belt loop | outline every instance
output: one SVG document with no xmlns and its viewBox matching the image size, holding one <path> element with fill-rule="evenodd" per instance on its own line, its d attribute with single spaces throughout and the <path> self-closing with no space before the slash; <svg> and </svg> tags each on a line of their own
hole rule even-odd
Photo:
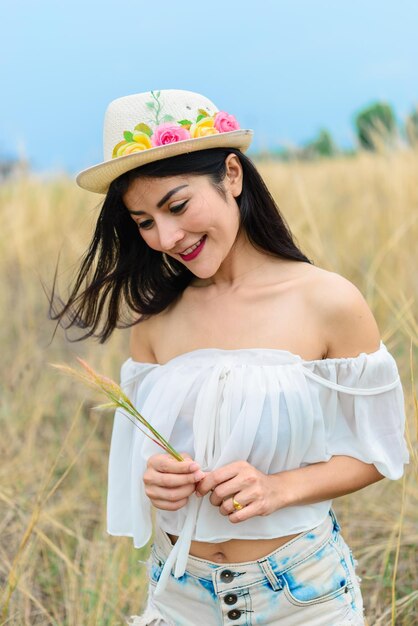
<svg viewBox="0 0 418 626">
<path fill-rule="evenodd" d="M 329 512 L 330 515 L 333 523 L 333 528 L 335 532 L 339 532 L 341 528 L 339 524 L 336 516 L 332 508 L 331 508 Z"/>
<path fill-rule="evenodd" d="M 269 559 L 259 560 L 258 562 L 263 571 L 271 586 L 274 591 L 278 591 L 283 589 L 283 584 L 281 578 L 277 578 L 272 569 L 268 560 Z"/>
</svg>

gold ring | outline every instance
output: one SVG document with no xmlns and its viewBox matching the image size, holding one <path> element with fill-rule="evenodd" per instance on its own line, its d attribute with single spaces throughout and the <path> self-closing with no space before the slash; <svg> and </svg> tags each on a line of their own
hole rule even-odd
<svg viewBox="0 0 418 626">
<path fill-rule="evenodd" d="M 234 496 L 232 499 L 232 501 L 234 510 L 238 511 L 244 508 L 244 506 L 238 502 L 235 498 Z"/>
</svg>

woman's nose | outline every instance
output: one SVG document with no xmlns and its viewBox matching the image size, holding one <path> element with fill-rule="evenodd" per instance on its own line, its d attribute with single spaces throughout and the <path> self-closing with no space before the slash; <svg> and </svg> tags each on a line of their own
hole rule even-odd
<svg viewBox="0 0 418 626">
<path fill-rule="evenodd" d="M 166 224 L 161 227 L 159 231 L 160 245 L 163 251 L 169 252 L 178 247 L 179 243 L 184 239 L 184 231 L 177 226 L 170 226 Z"/>
</svg>

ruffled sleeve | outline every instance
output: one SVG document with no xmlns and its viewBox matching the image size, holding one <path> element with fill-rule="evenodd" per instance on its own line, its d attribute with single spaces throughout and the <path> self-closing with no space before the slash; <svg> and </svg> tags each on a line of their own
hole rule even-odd
<svg viewBox="0 0 418 626">
<path fill-rule="evenodd" d="M 410 458 L 404 436 L 405 418 L 404 396 L 396 362 L 382 341 L 379 349 L 372 353 L 362 353 L 356 357 L 305 361 L 303 367 L 323 411 L 325 427 L 325 447 L 327 460 L 333 456 L 340 455 L 352 456 L 366 463 L 374 464 L 382 475 L 391 479 L 397 479 L 402 477 L 404 466 Z"/>
</svg>

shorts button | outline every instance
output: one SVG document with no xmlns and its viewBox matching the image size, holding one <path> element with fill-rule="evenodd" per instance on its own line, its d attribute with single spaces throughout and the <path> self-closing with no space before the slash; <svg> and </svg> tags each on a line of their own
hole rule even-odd
<svg viewBox="0 0 418 626">
<path fill-rule="evenodd" d="M 236 603 L 238 599 L 237 595 L 233 594 L 227 594 L 224 598 L 224 602 L 228 605 L 232 605 Z"/>
<path fill-rule="evenodd" d="M 227 613 L 228 618 L 232 620 L 234 620 L 239 619 L 242 613 L 241 611 L 237 609 L 233 609 Z"/>
<path fill-rule="evenodd" d="M 221 581 L 227 583 L 231 582 L 233 579 L 233 573 L 229 570 L 225 570 L 221 572 L 220 577 Z"/>
</svg>

